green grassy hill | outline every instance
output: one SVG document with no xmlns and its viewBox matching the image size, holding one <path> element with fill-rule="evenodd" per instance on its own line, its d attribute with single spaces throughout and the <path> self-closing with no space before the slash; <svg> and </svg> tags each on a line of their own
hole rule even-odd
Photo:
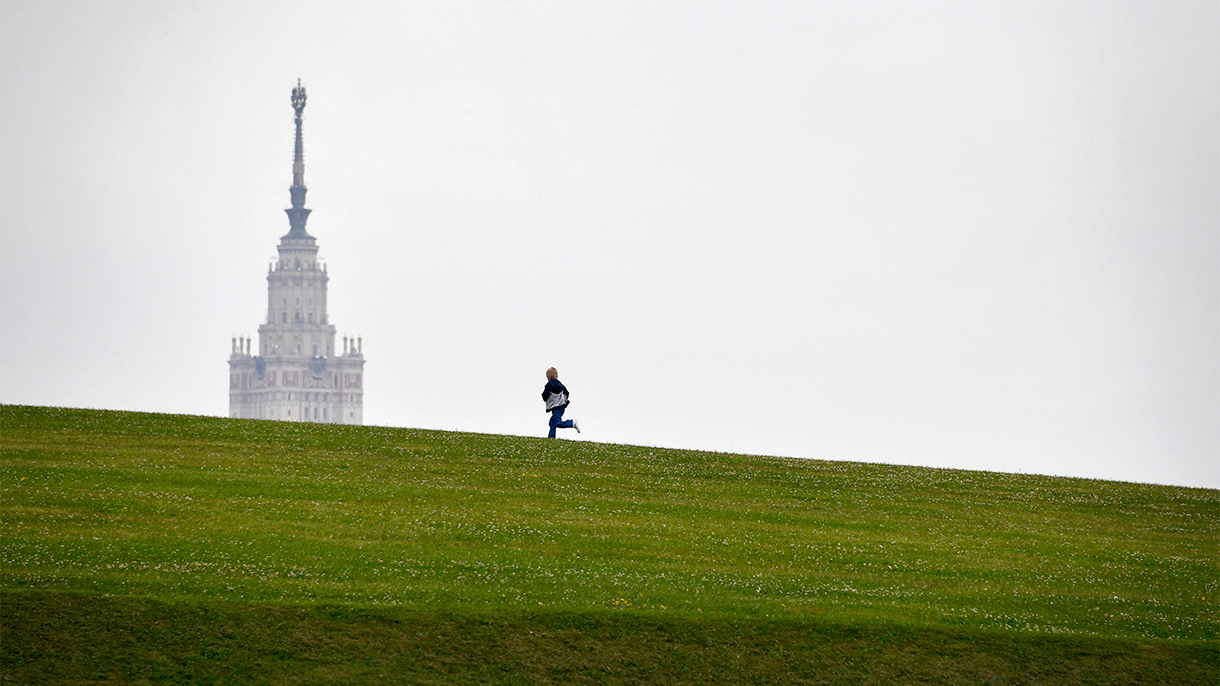
<svg viewBox="0 0 1220 686">
<path fill-rule="evenodd" d="M 1220 491 L 1074 479 L 735 455 L 504 436 L 372 427 L 349 427 L 3 405 L 0 421 L 0 683 L 393 683 L 397 682 L 612 683 L 1218 683 Z"/>
</svg>

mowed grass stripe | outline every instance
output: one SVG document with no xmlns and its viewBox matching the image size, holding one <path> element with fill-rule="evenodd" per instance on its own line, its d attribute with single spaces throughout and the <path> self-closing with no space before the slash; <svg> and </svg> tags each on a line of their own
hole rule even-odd
<svg viewBox="0 0 1220 686">
<path fill-rule="evenodd" d="M 76 593 L 176 604 L 219 602 L 254 607 L 344 606 L 355 609 L 445 613 L 618 613 L 665 622 L 813 622 L 823 626 L 878 623 L 915 629 L 1214 643 L 1218 626 L 1220 494 L 1214 490 L 1032 476 L 748 456 L 540 439 L 375 427 L 344 427 L 133 413 L 4 406 L 0 408 L 0 588 L 12 593 Z"/>
<path fill-rule="evenodd" d="M 557 683 L 618 684 L 661 683 L 702 684 L 1163 684 L 1212 686 L 1218 673 L 1216 646 L 1197 641 L 1152 641 L 908 627 L 899 625 L 746 618 L 713 620 L 655 614 L 604 612 L 450 612 L 340 606 L 272 606 L 220 603 L 164 603 L 145 599 L 28 591 L 2 594 L 5 623 L 21 629 L 21 640 L 7 640 L 0 655 L 0 675 L 14 683 L 222 683 L 247 684 L 476 683 L 540 684 Z"/>
</svg>

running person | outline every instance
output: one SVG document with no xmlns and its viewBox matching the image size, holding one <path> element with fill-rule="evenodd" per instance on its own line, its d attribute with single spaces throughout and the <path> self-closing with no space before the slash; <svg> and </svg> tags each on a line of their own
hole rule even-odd
<svg viewBox="0 0 1220 686">
<path fill-rule="evenodd" d="M 563 415 L 566 408 L 569 404 L 569 394 L 567 389 L 558 379 L 558 373 L 555 367 L 551 367 L 546 371 L 547 383 L 542 393 L 542 398 L 545 404 L 545 411 L 551 413 L 548 438 L 556 438 L 557 428 L 574 428 L 580 433 L 579 423 L 575 420 L 564 420 Z"/>
</svg>

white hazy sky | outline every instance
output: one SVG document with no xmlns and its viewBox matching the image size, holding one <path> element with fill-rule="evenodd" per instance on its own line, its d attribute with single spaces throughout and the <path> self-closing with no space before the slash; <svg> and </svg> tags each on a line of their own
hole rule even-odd
<svg viewBox="0 0 1220 686">
<path fill-rule="evenodd" d="M 367 423 L 531 435 L 546 433 L 540 393 L 546 367 L 557 365 L 586 433 L 573 439 L 1220 487 L 1220 11 L 1216 2 L 565 2 L 543 3 L 130 2 L 1 1 L 0 14 L 0 402 L 226 415 L 230 336 L 255 333 L 266 312 L 266 267 L 286 229 L 293 131 L 289 92 L 299 76 L 310 92 L 304 129 L 310 227 L 330 268 L 330 317 L 342 334 L 364 336 Z"/>
</svg>

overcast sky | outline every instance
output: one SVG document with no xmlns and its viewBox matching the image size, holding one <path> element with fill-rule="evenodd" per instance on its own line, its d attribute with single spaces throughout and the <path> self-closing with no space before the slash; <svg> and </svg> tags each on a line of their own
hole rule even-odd
<svg viewBox="0 0 1220 686">
<path fill-rule="evenodd" d="M 330 322 L 365 341 L 365 423 L 541 436 L 547 430 L 540 394 L 547 366 L 558 366 L 585 433 L 564 438 L 818 458 L 885 462 L 1220 487 L 1220 19 L 1217 2 L 597 2 L 572 3 L 68 2 L 2 0 L 0 21 L 0 402 L 227 415 L 230 337 L 255 334 L 266 313 L 266 268 L 287 225 L 293 130 L 290 92 L 299 77 L 310 93 L 304 125 L 310 228 L 330 269 Z"/>
</svg>

